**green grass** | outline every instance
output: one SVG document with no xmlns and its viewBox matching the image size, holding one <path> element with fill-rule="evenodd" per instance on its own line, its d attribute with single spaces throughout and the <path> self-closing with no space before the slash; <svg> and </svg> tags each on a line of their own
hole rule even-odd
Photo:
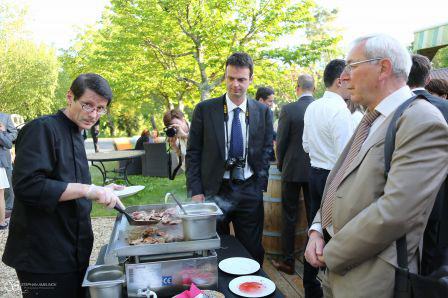
<svg viewBox="0 0 448 298">
<path fill-rule="evenodd" d="M 168 178 L 146 177 L 133 175 L 128 177 L 130 182 L 135 185 L 144 185 L 145 189 L 132 196 L 122 198 L 122 202 L 126 206 L 153 204 L 163 203 L 166 192 L 173 192 L 180 201 L 187 201 L 186 181 L 185 174 L 180 175 L 176 176 L 175 180 L 169 180 Z M 99 204 L 93 203 L 93 207 L 91 215 L 93 217 L 114 216 L 118 215 L 116 210 L 107 208 Z M 97 185 L 102 185 L 103 182 L 101 174 L 98 169 L 90 166 L 90 171 L 92 178 L 92 182 Z M 105 163 L 107 169 L 113 169 L 116 165 L 115 161 L 109 163 Z"/>
</svg>

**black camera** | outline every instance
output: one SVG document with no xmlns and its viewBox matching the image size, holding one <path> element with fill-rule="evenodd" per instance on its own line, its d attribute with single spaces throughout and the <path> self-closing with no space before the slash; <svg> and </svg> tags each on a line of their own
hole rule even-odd
<svg viewBox="0 0 448 298">
<path fill-rule="evenodd" d="M 244 175 L 245 161 L 244 157 L 238 158 L 231 157 L 233 158 L 228 158 L 228 159 L 225 164 L 225 170 L 229 171 L 231 182 L 237 184 L 241 184 L 245 182 Z"/>
<path fill-rule="evenodd" d="M 164 131 L 167 137 L 172 137 L 176 136 L 177 132 L 177 131 L 175 127 L 166 127 L 165 126 Z"/>
</svg>

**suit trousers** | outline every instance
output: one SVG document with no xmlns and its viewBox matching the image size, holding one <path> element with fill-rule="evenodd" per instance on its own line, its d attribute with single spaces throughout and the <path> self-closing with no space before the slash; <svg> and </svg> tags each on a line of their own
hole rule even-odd
<svg viewBox="0 0 448 298">
<path fill-rule="evenodd" d="M 14 201 L 14 194 L 12 184 L 12 167 L 8 167 L 10 168 L 5 168 L 5 169 L 8 179 L 10 186 L 9 188 L 5 189 L 5 209 L 8 210 L 12 210 Z"/>
<path fill-rule="evenodd" d="M 86 288 L 82 288 L 82 283 L 87 267 L 79 272 L 46 274 L 42 273 L 35 273 L 20 271 L 16 270 L 22 291 L 23 298 L 35 297 L 58 298 L 63 297 L 82 298 L 86 297 Z"/>
<path fill-rule="evenodd" d="M 283 178 L 281 183 L 282 187 L 282 235 L 282 249 L 284 262 L 292 266 L 294 265 L 294 257 L 296 226 L 298 219 L 298 209 L 300 193 L 300 189 L 303 191 L 305 202 L 310 201 L 309 197 L 308 182 L 296 182 L 284 181 Z M 304 214 L 308 214 L 309 210 Z"/>
<path fill-rule="evenodd" d="M 309 220 L 308 222 L 310 226 L 314 218 L 319 210 L 327 178 L 330 172 L 329 170 L 315 168 L 311 166 L 309 174 L 309 180 L 310 196 L 311 200 L 310 205 L 310 213 L 308 216 Z M 320 287 L 320 284 L 316 277 L 319 269 L 313 267 L 304 259 L 304 274 L 303 283 L 305 290 L 310 289 L 317 287 Z"/>
<path fill-rule="evenodd" d="M 222 209 L 224 215 L 217 217 L 217 231 L 219 235 L 230 235 L 230 222 L 232 222 L 235 232 L 235 236 L 249 252 L 254 259 L 262 265 L 264 258 L 264 249 L 262 245 L 262 237 L 264 217 L 263 194 L 260 184 L 253 176 L 240 185 L 232 184 L 226 179 L 223 180 L 218 195 L 207 199 L 212 200 Z"/>
</svg>

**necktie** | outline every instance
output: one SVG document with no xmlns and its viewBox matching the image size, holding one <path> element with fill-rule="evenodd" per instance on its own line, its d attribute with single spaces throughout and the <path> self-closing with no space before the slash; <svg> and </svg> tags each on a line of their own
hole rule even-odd
<svg viewBox="0 0 448 298">
<path fill-rule="evenodd" d="M 240 121 L 239 114 L 241 110 L 240 108 L 235 108 L 233 111 L 233 116 L 231 134 L 230 148 L 229 157 L 238 158 L 243 156 L 244 147 L 243 146 L 243 140 L 241 123 Z"/>
<path fill-rule="evenodd" d="M 360 151 L 361 147 L 368 135 L 369 130 L 374 120 L 381 114 L 375 110 L 374 111 L 367 113 L 362 119 L 353 141 L 349 150 L 341 166 L 331 182 L 325 197 L 322 207 L 322 228 L 324 229 L 332 224 L 332 215 L 334 199 L 336 191 L 338 188 L 344 177 L 345 172 L 351 163 L 355 158 Z"/>
</svg>

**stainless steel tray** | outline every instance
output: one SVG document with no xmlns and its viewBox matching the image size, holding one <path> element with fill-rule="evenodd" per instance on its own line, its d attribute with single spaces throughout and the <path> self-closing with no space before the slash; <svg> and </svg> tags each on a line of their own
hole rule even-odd
<svg viewBox="0 0 448 298">
<path fill-rule="evenodd" d="M 115 222 L 106 252 L 105 260 L 116 257 L 142 256 L 147 255 L 158 255 L 175 253 L 216 249 L 220 247 L 220 239 L 218 235 L 210 239 L 172 242 L 170 243 L 150 244 L 130 245 L 128 242 L 128 235 L 139 226 L 130 226 L 126 218 L 122 214 L 118 214 Z M 163 209 L 177 206 L 174 204 L 155 204 L 153 205 L 149 205 L 131 206 L 126 208 L 126 212 L 131 213 L 135 211 L 149 211 L 153 209 Z M 165 228 L 182 232 L 182 225 L 178 223 L 178 225 Z"/>
</svg>

